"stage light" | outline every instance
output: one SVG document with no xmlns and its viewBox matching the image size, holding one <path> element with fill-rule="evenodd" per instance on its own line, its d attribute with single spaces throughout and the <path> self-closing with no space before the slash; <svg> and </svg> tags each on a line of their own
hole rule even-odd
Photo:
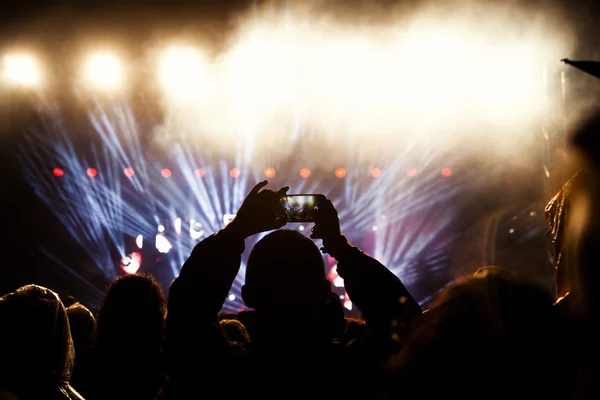
<svg viewBox="0 0 600 400">
<path fill-rule="evenodd" d="M 230 294 L 228 298 L 229 298 L 230 301 L 235 301 L 236 297 L 234 294 Z"/>
<path fill-rule="evenodd" d="M 180 98 L 198 94 L 203 87 L 206 81 L 206 71 L 207 63 L 202 52 L 194 48 L 185 46 L 170 46 L 161 55 L 159 70 L 159 80 L 164 90 L 173 95 Z"/>
<path fill-rule="evenodd" d="M 196 240 L 203 236 L 205 232 L 203 229 L 202 224 L 199 223 L 192 219 L 190 222 L 190 237 L 194 240 Z"/>
<path fill-rule="evenodd" d="M 276 172 L 274 168 L 270 168 L 270 167 L 265 169 L 264 173 L 267 178 L 273 178 L 276 174 Z"/>
<path fill-rule="evenodd" d="M 40 84 L 41 79 L 41 72 L 34 58 L 28 55 L 16 55 L 6 55 L 3 59 L 3 74 L 5 79 L 14 84 L 30 87 Z"/>
<path fill-rule="evenodd" d="M 509 234 L 513 234 L 515 231 L 512 227 L 509 231 Z"/>
<path fill-rule="evenodd" d="M 344 282 L 343 278 L 340 277 L 337 271 L 337 264 L 336 264 L 334 265 L 333 265 L 329 272 L 327 277 L 332 283 L 335 287 L 342 287 L 344 286 Z"/>
<path fill-rule="evenodd" d="M 410 177 L 415 176 L 417 174 L 417 170 L 413 168 L 411 168 L 407 170 L 406 175 Z"/>
<path fill-rule="evenodd" d="M 142 257 L 140 252 L 134 252 L 130 255 L 125 257 L 121 260 L 121 264 L 120 266 L 123 271 L 127 274 L 135 274 L 139 269 L 141 265 Z"/>
<path fill-rule="evenodd" d="M 123 67 L 121 62 L 117 56 L 107 52 L 91 55 L 86 62 L 84 71 L 87 82 L 95 87 L 108 90 L 112 90 L 116 89 L 122 84 L 123 78 Z"/>
<path fill-rule="evenodd" d="M 223 228 L 227 227 L 235 218 L 235 214 L 224 214 L 223 217 Z"/>
<path fill-rule="evenodd" d="M 341 168 L 339 168 L 335 170 L 335 176 L 338 178 L 344 178 L 346 176 L 346 172 L 345 169 Z"/>
<path fill-rule="evenodd" d="M 382 171 L 380 168 L 373 168 L 371 171 L 371 175 L 374 177 L 379 177 L 381 175 Z"/>
<path fill-rule="evenodd" d="M 125 176 L 129 177 L 133 177 L 135 172 L 134 171 L 132 168 L 125 168 L 124 171 Z"/>
<path fill-rule="evenodd" d="M 58 168 L 54 168 L 52 171 L 53 175 L 57 177 L 62 177 L 64 175 L 64 171 L 62 169 Z"/>
<path fill-rule="evenodd" d="M 165 227 L 163 225 L 159 225 L 157 228 L 158 232 L 162 233 L 163 232 L 165 231 Z"/>
<path fill-rule="evenodd" d="M 378 227 L 377 226 L 373 226 L 372 229 L 372 231 L 377 231 Z"/>
<path fill-rule="evenodd" d="M 534 217 L 536 215 L 535 211 L 531 211 L 530 214 L 531 217 Z"/>
<path fill-rule="evenodd" d="M 136 244 L 139 249 L 142 249 L 143 247 L 143 234 L 142 236 L 141 234 L 136 237 Z"/>
<path fill-rule="evenodd" d="M 161 171 L 161 175 L 166 178 L 169 178 L 172 174 L 170 169 L 162 169 Z"/>
<path fill-rule="evenodd" d="M 204 169 L 200 168 L 198 168 L 197 170 L 196 168 L 195 174 L 199 177 L 204 177 L 206 173 Z"/>
<path fill-rule="evenodd" d="M 232 168 L 230 171 L 230 176 L 234 178 L 236 178 L 240 176 L 240 170 L 237 168 Z"/>
<path fill-rule="evenodd" d="M 96 177 L 97 175 L 97 170 L 94 168 L 88 168 L 87 171 L 87 175 L 90 177 Z"/>
<path fill-rule="evenodd" d="M 452 170 L 449 168 L 443 168 L 441 172 L 442 176 L 447 177 L 451 176 L 452 174 Z"/>
<path fill-rule="evenodd" d="M 300 225 L 298 228 L 299 231 L 302 232 L 306 229 L 305 228 L 303 225 Z"/>
<path fill-rule="evenodd" d="M 309 169 L 305 168 L 304 168 L 300 170 L 300 175 L 301 177 L 306 179 L 307 178 L 311 175 L 311 171 Z"/>
<path fill-rule="evenodd" d="M 157 234 L 156 236 L 155 245 L 156 248 L 160 253 L 165 254 L 169 252 L 172 248 L 172 244 L 170 242 L 165 236 L 161 234 Z"/>
<path fill-rule="evenodd" d="M 353 307 L 352 304 L 352 302 L 348 299 L 347 298 L 344 302 L 344 306 L 347 310 L 351 311 Z"/>
</svg>

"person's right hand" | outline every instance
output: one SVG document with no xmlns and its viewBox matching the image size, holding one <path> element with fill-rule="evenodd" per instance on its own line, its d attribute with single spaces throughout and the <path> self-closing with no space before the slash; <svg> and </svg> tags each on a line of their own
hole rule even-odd
<svg viewBox="0 0 600 400">
<path fill-rule="evenodd" d="M 310 236 L 313 239 L 323 239 L 325 241 L 336 239 L 342 236 L 338 214 L 331 200 L 327 199 L 320 202 L 318 210 L 315 210 L 315 224 L 312 229 L 312 232 Z"/>
<path fill-rule="evenodd" d="M 262 190 L 268 183 L 268 181 L 264 181 L 257 184 L 250 192 L 242 204 L 233 221 L 225 228 L 229 231 L 234 231 L 245 238 L 255 234 L 280 228 L 286 224 L 286 222 L 276 217 L 276 209 L 282 197 L 285 196 L 289 187 L 283 187 L 277 191 L 269 190 Z"/>
</svg>

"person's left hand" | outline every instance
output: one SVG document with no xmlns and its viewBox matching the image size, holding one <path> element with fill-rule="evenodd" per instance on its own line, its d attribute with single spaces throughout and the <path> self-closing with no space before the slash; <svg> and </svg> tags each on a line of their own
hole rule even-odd
<svg viewBox="0 0 600 400">
<path fill-rule="evenodd" d="M 286 195 L 289 187 L 283 187 L 277 191 L 269 190 L 262 190 L 268 183 L 268 181 L 264 181 L 257 184 L 250 192 L 242 204 L 235 218 L 225 229 L 237 232 L 245 238 L 255 234 L 280 228 L 286 224 L 286 222 L 276 217 L 276 208 L 282 197 Z"/>
</svg>

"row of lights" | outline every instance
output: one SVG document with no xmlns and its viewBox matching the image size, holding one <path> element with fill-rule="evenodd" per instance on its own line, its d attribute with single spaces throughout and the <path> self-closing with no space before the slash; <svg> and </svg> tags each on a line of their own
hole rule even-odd
<svg viewBox="0 0 600 400">
<path fill-rule="evenodd" d="M 273 178 L 276 174 L 276 170 L 270 167 L 265 169 L 264 174 L 266 178 Z M 344 178 L 346 175 L 346 170 L 343 168 L 337 168 L 334 173 L 337 178 Z M 308 178 L 311 174 L 311 169 L 304 168 L 299 171 L 301 178 Z M 241 172 L 239 168 L 232 168 L 229 172 L 231 177 L 236 178 L 240 176 Z M 123 172 L 126 177 L 133 177 L 135 173 L 134 168 L 125 168 Z M 64 174 L 64 170 L 60 168 L 54 168 L 52 172 L 55 177 L 62 177 Z M 93 168 L 88 168 L 86 172 L 89 177 L 96 177 L 98 173 L 97 169 Z M 371 176 L 376 177 L 380 177 L 383 171 L 379 168 L 373 168 L 371 171 Z M 172 171 L 166 168 L 161 170 L 161 175 L 166 178 L 172 177 Z M 452 170 L 449 168 L 443 168 L 441 171 L 441 176 L 448 177 L 452 175 Z M 199 167 L 194 173 L 199 177 L 203 177 L 206 175 L 206 171 Z M 406 171 L 406 175 L 411 177 L 417 175 L 417 169 L 411 168 Z"/>
<path fill-rule="evenodd" d="M 199 72 L 205 70 L 207 62 L 205 56 L 201 50 L 188 45 L 172 45 L 167 47 L 159 54 L 157 70 L 157 78 L 164 87 L 173 90 L 178 91 L 189 89 L 189 85 L 199 79 Z M 116 90 L 122 87 L 125 82 L 128 68 L 126 64 L 115 51 L 97 51 L 90 54 L 83 60 L 78 77 L 82 78 L 83 82 L 98 89 L 109 90 Z M 0 60 L 1 74 L 3 79 L 8 83 L 22 87 L 37 88 L 44 85 L 47 78 L 43 67 L 44 63 L 32 54 L 25 52 L 14 52 L 4 55 Z"/>
</svg>

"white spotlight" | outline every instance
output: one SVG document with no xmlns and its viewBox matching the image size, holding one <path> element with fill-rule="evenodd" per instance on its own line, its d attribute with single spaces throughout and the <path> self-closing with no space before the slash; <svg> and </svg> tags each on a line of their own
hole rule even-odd
<svg viewBox="0 0 600 400">
<path fill-rule="evenodd" d="M 176 97 L 188 97 L 197 93 L 205 87 L 207 63 L 205 58 L 201 52 L 193 47 L 181 46 L 170 46 L 161 55 L 159 70 L 159 79 L 164 90 Z"/>
<path fill-rule="evenodd" d="M 3 75 L 10 83 L 31 87 L 40 83 L 41 79 L 41 73 L 38 65 L 34 58 L 28 55 L 20 55 L 17 54 L 13 55 L 8 55 L 3 58 Z"/>
<path fill-rule="evenodd" d="M 229 300 L 231 301 L 235 301 L 236 297 L 234 294 L 230 294 L 229 296 Z"/>
<path fill-rule="evenodd" d="M 122 84 L 123 78 L 123 65 L 117 56 L 111 53 L 103 53 L 105 52 L 92 55 L 88 59 L 85 66 L 85 76 L 88 83 L 102 89 L 112 90 L 116 89 Z"/>
</svg>

